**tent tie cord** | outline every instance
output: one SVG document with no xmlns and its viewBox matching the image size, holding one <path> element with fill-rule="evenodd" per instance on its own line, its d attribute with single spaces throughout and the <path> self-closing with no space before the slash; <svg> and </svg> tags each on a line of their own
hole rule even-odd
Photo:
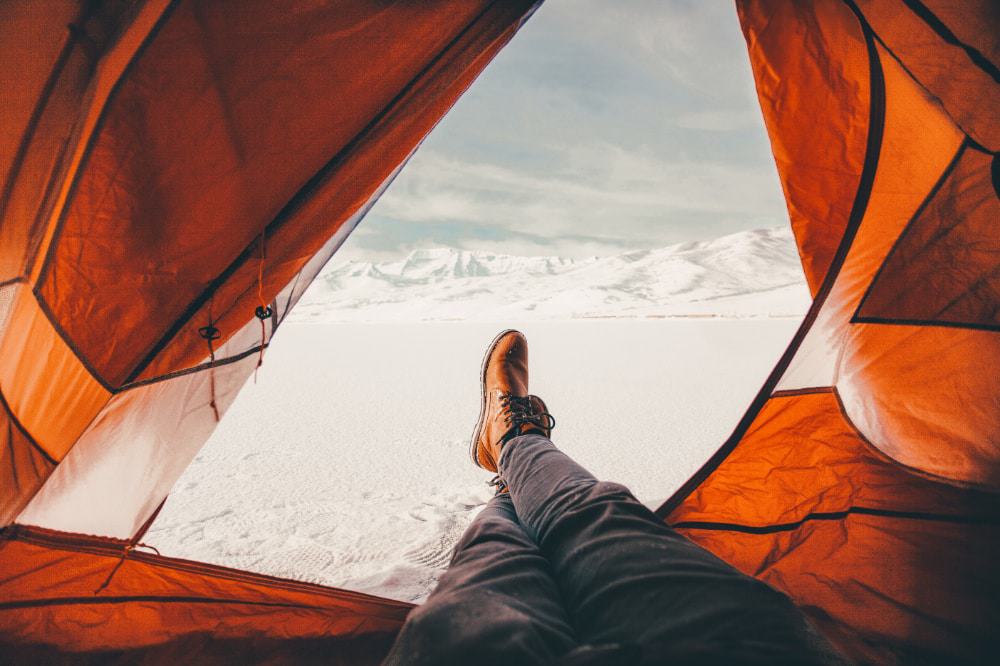
<svg viewBox="0 0 1000 666">
<path fill-rule="evenodd" d="M 221 337 L 221 333 L 218 328 L 211 324 L 198 329 L 199 335 L 205 339 L 208 347 L 210 364 L 209 368 L 210 390 L 211 397 L 210 402 L 216 422 L 221 421 L 216 399 L 216 391 L 214 373 L 214 365 L 215 359 L 214 346 L 213 342 Z"/>
<path fill-rule="evenodd" d="M 122 553 L 117 562 L 107 577 L 94 593 L 96 595 L 108 587 L 116 574 L 123 565 L 129 554 L 139 548 L 145 548 L 154 552 L 158 556 L 162 556 L 157 548 L 151 545 L 145 544 L 141 540 L 156 519 L 168 499 L 166 495 L 156 508 L 128 541 L 124 543 Z"/>
<path fill-rule="evenodd" d="M 266 328 L 265 321 L 273 316 L 273 310 L 266 302 L 263 295 L 263 281 L 264 267 L 266 256 L 266 226 L 260 234 L 260 241 L 259 245 L 260 249 L 258 266 L 257 285 L 257 292 L 259 304 L 256 308 L 254 313 L 260 323 L 261 331 L 261 338 L 259 348 L 259 354 L 257 364 L 254 370 L 254 382 L 256 385 L 257 377 L 257 370 L 263 365 L 264 354 L 266 343 Z"/>
<path fill-rule="evenodd" d="M 274 315 L 271 307 L 262 305 L 256 307 L 255 316 L 259 319 L 261 330 L 261 338 L 259 348 L 258 360 L 254 370 L 254 381 L 256 384 L 257 376 L 257 370 L 262 366 L 266 344 L 266 328 L 265 321 Z"/>
<path fill-rule="evenodd" d="M 109 573 L 107 577 L 95 591 L 93 595 L 97 595 L 108 587 L 117 573 L 120 569 L 129 555 L 138 548 L 145 548 L 150 550 L 158 556 L 162 556 L 156 547 L 145 543 L 127 543 L 123 548 L 121 553 L 115 565 Z"/>
</svg>

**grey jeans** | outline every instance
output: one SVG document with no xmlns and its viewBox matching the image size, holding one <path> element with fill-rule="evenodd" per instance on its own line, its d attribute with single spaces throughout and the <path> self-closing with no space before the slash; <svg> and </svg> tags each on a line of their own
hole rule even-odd
<svg viewBox="0 0 1000 666">
<path fill-rule="evenodd" d="M 622 485 L 600 482 L 541 435 L 524 435 L 510 440 L 501 451 L 500 472 L 511 492 L 494 497 L 472 523 L 457 546 L 452 562 L 426 603 L 412 611 L 386 660 L 385 665 L 464 664 L 777 664 L 823 664 L 844 663 L 816 633 L 785 595 L 738 571 L 667 527 Z"/>
</svg>

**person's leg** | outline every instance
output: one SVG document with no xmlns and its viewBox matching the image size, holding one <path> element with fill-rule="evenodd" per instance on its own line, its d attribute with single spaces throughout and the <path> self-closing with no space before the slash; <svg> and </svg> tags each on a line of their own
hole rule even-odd
<svg viewBox="0 0 1000 666">
<path fill-rule="evenodd" d="M 720 658 L 732 663 L 828 663 L 839 660 L 786 596 L 745 575 L 670 529 L 620 484 L 600 482 L 541 435 L 529 434 L 512 438 L 499 452 L 499 470 L 510 490 L 518 518 L 549 561 L 580 642 L 637 644 L 645 647 L 646 659 L 676 657 L 686 663 L 712 663 Z"/>
<path fill-rule="evenodd" d="M 548 565 L 532 539 L 518 523 L 509 494 L 494 497 L 472 523 L 457 546 L 451 564 L 426 602 L 411 612 L 384 665 L 453 664 L 548 664 L 575 646 L 575 640 Z"/>
</svg>

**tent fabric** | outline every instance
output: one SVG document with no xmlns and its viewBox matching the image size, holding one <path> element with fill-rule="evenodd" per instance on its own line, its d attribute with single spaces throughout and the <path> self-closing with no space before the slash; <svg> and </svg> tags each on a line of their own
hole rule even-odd
<svg viewBox="0 0 1000 666">
<path fill-rule="evenodd" d="M 1000 128 L 997 38 L 1000 16 L 995 3 L 907 2 L 823 0 L 812 3 L 770 3 L 739 0 L 737 6 L 806 275 L 817 296 L 799 331 L 730 439 L 659 511 L 667 523 L 744 571 L 789 594 L 840 649 L 861 663 L 981 662 L 1000 650 L 1000 573 L 991 562 L 1000 550 L 1000 379 L 1000 307 L 1000 195 L 995 138 Z M 862 139 L 829 128 L 847 122 Z M 849 202 L 831 195 L 850 191 Z M 806 180 L 815 173 L 822 186 Z"/>
<path fill-rule="evenodd" d="M 136 548 L 123 557 L 125 543 L 18 526 L 0 536 L 0 651 L 8 661 L 19 663 L 114 663 L 269 663 L 378 664 L 389 648 L 412 605 L 360 594 L 160 556 Z"/>
<path fill-rule="evenodd" d="M 210 323 L 226 334 L 238 329 L 260 300 L 256 292 L 258 251 L 270 252 L 263 278 L 264 303 L 286 285 L 344 219 L 360 207 L 465 88 L 479 58 L 490 55 L 491 44 L 525 11 L 524 3 L 399 3 L 390 11 L 378 11 L 379 3 L 346 3 L 338 12 L 324 6 L 277 11 L 270 2 L 210 3 L 171 3 L 104 111 L 100 128 L 91 140 L 45 256 L 34 294 L 101 384 L 111 388 L 175 371 L 201 360 L 206 348 L 198 329 Z M 129 335 L 108 345 L 105 331 L 90 324 L 92 318 L 115 321 Z"/>
<path fill-rule="evenodd" d="M 0 513 L 0 520 L 5 524 L 11 523 L 23 507 L 40 488 L 56 465 L 56 461 L 37 445 L 16 419 L 0 393 L 0 469 L 3 475 L 0 485 L 0 501 L 4 510 Z"/>
<path fill-rule="evenodd" d="M 46 198 L 53 196 L 72 157 L 68 143 L 87 98 L 106 95 L 108 77 L 122 66 L 116 54 L 125 54 L 135 47 L 135 30 L 118 30 L 118 26 L 130 23 L 141 30 L 147 22 L 148 10 L 136 17 L 137 3 L 119 1 L 98 3 L 75 0 L 13 0 L 0 5 L 0 41 L 4 46 L 5 56 L 0 63 L 0 89 L 4 90 L 2 128 L 0 132 L 0 207 L 3 223 L 0 227 L 0 284 L 22 277 L 33 264 L 45 228 Z"/>
<path fill-rule="evenodd" d="M 339 248 L 428 133 L 534 10 L 536 0 L 270 2 L 266 1 L 120 0 L 99 3 L 82 0 L 15 0 L 0 7 L 0 37 L 6 55 L 0 66 L 4 94 L 0 139 L 0 526 L 0 642 L 25 658 L 165 661 L 198 657 L 202 661 L 377 663 L 405 616 L 408 604 L 161 558 L 133 548 L 176 482 L 261 359 L 277 328 L 331 255 Z"/>
<path fill-rule="evenodd" d="M 0 513 L 11 521 L 127 539 L 159 503 L 213 428 L 287 312 L 427 134 L 530 13 L 536 3 L 523 0 L 401 3 L 355 0 L 331 3 L 149 1 L 142 3 L 14 3 L 5 7 L 12 43 L 25 58 L 34 51 L 50 67 L 0 72 L 16 95 L 5 121 L 5 145 L 16 146 L 13 159 L 5 163 L 2 283 L 7 312 L 0 333 L 0 392 L 18 432 L 8 436 L 7 473 L 21 480 Z M 57 31 L 49 22 L 69 17 Z"/>
<path fill-rule="evenodd" d="M 868 444 L 845 417 L 834 389 L 771 397 L 727 460 L 667 518 L 675 529 L 740 569 L 789 594 L 824 634 L 861 663 L 937 663 L 949 656 L 970 662 L 996 648 L 997 596 L 1000 586 L 993 562 L 1000 543 L 1000 496 L 963 489 L 912 473 Z"/>
<path fill-rule="evenodd" d="M 877 323 L 904 322 L 915 325 L 934 324 L 990 329 L 1000 329 L 1000 277 L 995 270 L 995 248 L 980 244 L 979 240 L 990 235 L 993 226 L 1000 217 L 1000 204 L 993 186 L 991 172 L 994 156 L 968 143 L 963 143 L 953 160 L 893 247 L 861 301 L 853 321 Z M 953 277 L 957 270 L 963 275 L 959 281 Z"/>
<path fill-rule="evenodd" d="M 1000 7 L 997 3 L 981 0 L 959 3 L 947 0 L 907 0 L 897 3 L 874 0 L 859 0 L 858 5 L 865 21 L 881 43 L 901 64 L 942 106 L 954 123 L 979 145 L 994 153 L 1000 150 L 1000 127 L 997 123 L 997 109 L 1000 104 L 1000 51 L 995 28 L 1000 22 Z"/>
</svg>

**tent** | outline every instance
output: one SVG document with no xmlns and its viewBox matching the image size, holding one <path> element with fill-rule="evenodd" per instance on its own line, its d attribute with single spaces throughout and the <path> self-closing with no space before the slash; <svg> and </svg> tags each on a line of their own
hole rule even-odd
<svg viewBox="0 0 1000 666">
<path fill-rule="evenodd" d="M 0 5 L 0 81 L 4 91 L 0 148 L 0 651 L 19 661 L 98 660 L 379 663 L 411 606 L 391 600 L 161 556 L 141 541 L 172 486 L 256 367 L 285 315 L 434 125 L 533 11 L 535 0 L 310 1 L 12 0 Z M 738 0 L 737 6 L 804 270 L 815 300 L 803 324 L 729 441 L 658 511 L 666 522 L 728 561 L 789 594 L 837 645 L 860 661 L 911 663 L 945 657 L 973 660 L 1000 647 L 1000 574 L 993 560 L 1000 547 L 1000 170 L 1000 11 L 992 0 L 816 0 L 807 4 Z"/>
<path fill-rule="evenodd" d="M 729 562 L 792 596 L 827 636 L 860 662 L 939 663 L 947 658 L 973 661 L 1000 648 L 1000 575 L 994 561 L 1000 549 L 1000 260 L 1000 6 L 996 2 L 900 2 L 827 0 L 811 3 L 738 3 L 760 100 L 813 301 L 803 324 L 730 439 L 694 477 L 659 510 L 669 524 Z"/>
</svg>

